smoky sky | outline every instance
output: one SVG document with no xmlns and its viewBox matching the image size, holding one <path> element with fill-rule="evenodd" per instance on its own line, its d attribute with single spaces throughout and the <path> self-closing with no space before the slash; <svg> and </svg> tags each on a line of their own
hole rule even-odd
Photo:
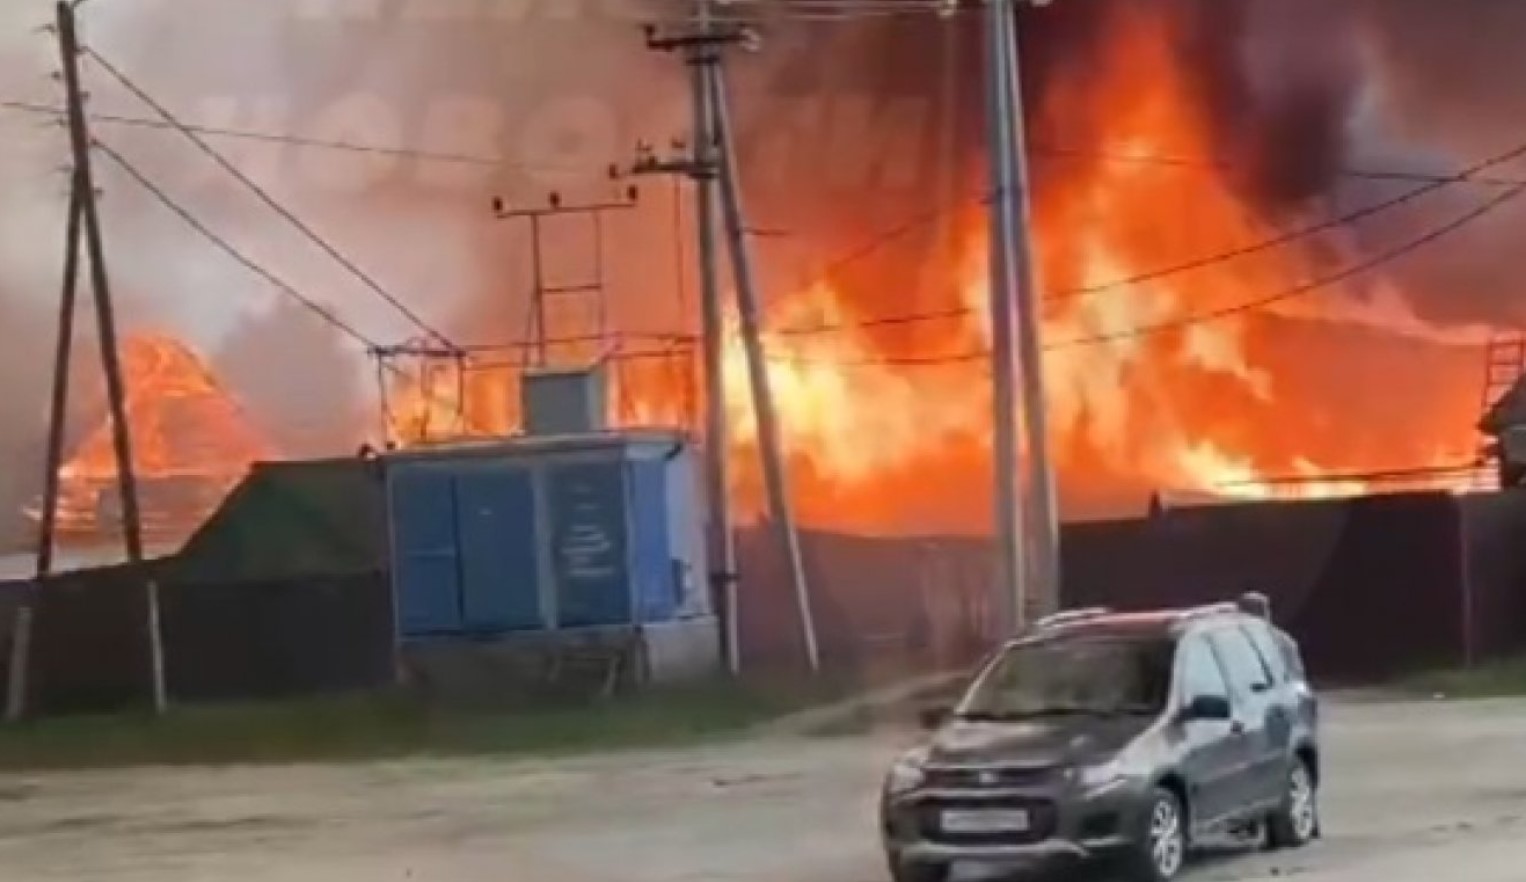
<svg viewBox="0 0 1526 882">
<path fill-rule="evenodd" d="M 1446 175 L 1526 145 L 1526 52 L 1526 7 L 1518 3 L 1467 2 L 1437 3 L 1420 0 L 1360 0 L 1359 25 L 1369 53 L 1373 99 L 1382 121 L 1382 131 L 1365 147 L 1359 163 Z M 1422 317 L 1442 323 L 1496 322 L 1511 325 L 1526 323 L 1526 304 L 1520 293 L 1516 255 L 1526 243 L 1526 208 L 1519 199 L 1449 237 L 1444 245 L 1419 251 L 1389 270 Z M 1355 230 L 1356 239 L 1368 248 L 1380 248 L 1402 236 L 1412 237 L 1462 216 L 1498 193 L 1497 185 L 1453 185 L 1412 207 Z M 1348 204 L 1369 199 L 1384 186 L 1352 180 L 1343 186 Z M 1526 160 L 1491 167 L 1489 176 L 1508 179 L 1526 178 Z"/>
<path fill-rule="evenodd" d="M 629 163 L 640 139 L 664 149 L 689 127 L 685 70 L 677 58 L 646 50 L 638 27 L 652 6 L 559 0 L 302 0 L 280 10 L 239 0 L 205 0 L 205 15 L 170 15 L 182 0 L 88 5 L 87 38 L 185 119 L 229 127 L 502 158 L 501 163 L 451 165 L 220 140 L 217 145 L 409 304 L 463 334 L 516 335 L 528 276 L 524 231 L 492 223 L 489 199 L 541 200 L 554 188 L 574 202 L 607 196 L 607 166 Z M 1526 3 L 1457 0 L 1068 0 L 1022 11 L 1022 53 L 1037 194 L 1096 147 L 1107 122 L 1082 107 L 1056 107 L 1043 101 L 1058 81 L 1085 83 L 1125 13 L 1158 15 L 1210 141 L 1225 182 L 1278 226 L 1289 227 L 1393 196 L 1400 184 L 1353 179 L 1343 171 L 1360 165 L 1441 174 L 1526 140 Z M 881 18 L 839 24 L 768 22 L 761 52 L 736 54 L 730 69 L 751 221 L 789 234 L 755 243 L 768 295 L 786 293 L 793 281 L 961 198 L 969 205 L 986 183 L 981 15 L 948 20 Z M 143 312 L 167 331 L 217 314 L 238 330 L 222 359 L 233 386 L 276 437 L 308 450 L 321 414 L 346 396 L 362 397 L 363 354 L 310 328 L 297 312 L 267 313 L 278 296 L 199 240 L 120 174 L 102 173 L 113 265 L 123 297 L 155 306 Z M 103 128 L 99 132 L 239 247 L 386 344 L 414 332 L 190 149 L 158 132 Z M 1428 319 L 1460 322 L 1510 309 L 1519 216 L 1507 212 L 1385 269 Z M 650 331 L 684 323 L 672 240 L 689 233 L 671 181 L 643 181 L 643 208 L 613 227 L 607 263 L 617 322 Z M 26 450 L 38 437 L 40 359 L 28 348 L 48 339 L 51 314 L 12 302 L 19 296 L 46 305 L 57 280 L 56 232 L 21 241 L 40 269 L 22 274 L 10 256 L 0 270 L 0 320 L 41 332 L 14 335 L 0 365 L 27 390 L 0 398 L 1 442 Z M 906 280 L 942 264 L 929 257 L 949 243 L 942 224 L 912 224 L 914 231 L 873 248 L 849 270 L 868 314 L 915 311 Z M 1341 232 L 1370 253 L 1444 221 L 1488 192 L 1453 187 L 1413 209 Z M 61 211 L 58 138 L 39 130 L 25 176 L 50 211 L 46 226 L 8 208 L 7 228 L 56 230 Z M 142 116 L 149 112 L 93 69 L 86 69 L 99 110 Z M 586 262 L 586 234 L 558 232 L 562 264 Z M 310 359 L 268 357 L 288 338 L 316 350 Z M 41 66 L 22 98 L 57 97 Z M 288 394 L 309 382 L 328 384 L 312 408 Z"/>
</svg>

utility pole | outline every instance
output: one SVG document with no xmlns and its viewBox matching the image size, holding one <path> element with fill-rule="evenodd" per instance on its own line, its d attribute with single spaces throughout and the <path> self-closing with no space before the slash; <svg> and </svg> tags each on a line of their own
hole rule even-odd
<svg viewBox="0 0 1526 882">
<path fill-rule="evenodd" d="M 65 240 L 64 277 L 60 301 L 59 320 L 50 403 L 50 416 L 42 512 L 40 518 L 35 577 L 21 606 L 17 611 L 13 629 L 8 674 L 6 720 L 12 723 L 20 722 L 26 715 L 31 655 L 30 651 L 38 592 L 43 580 L 52 573 L 59 490 L 68 402 L 69 378 L 77 298 L 84 191 L 77 170 L 70 173 L 70 188 Z"/>
<path fill-rule="evenodd" d="M 1002 158 L 1009 167 L 1005 197 L 1018 232 L 1011 256 L 1016 284 L 1016 320 L 1027 460 L 1028 528 L 1032 543 L 1027 559 L 1029 580 L 1021 622 L 1031 622 L 1058 609 L 1061 586 L 1060 533 L 1057 492 L 1048 431 L 1047 397 L 1042 342 L 1042 315 L 1038 305 L 1039 271 L 1033 251 L 1029 170 L 1016 6 L 1017 0 L 998 0 L 1003 52 L 1005 121 L 997 117 L 1008 142 Z"/>
<path fill-rule="evenodd" d="M 607 332 L 607 310 L 604 298 L 603 243 L 603 217 L 606 213 L 633 209 L 638 203 L 639 193 L 632 187 L 620 200 L 576 205 L 564 205 L 560 194 L 552 192 L 545 207 L 518 209 L 508 209 L 502 199 L 495 199 L 493 205 L 496 216 L 501 220 L 528 219 L 531 232 L 532 298 L 530 316 L 532 346 L 526 350 L 527 367 L 546 368 L 549 364 L 548 304 L 550 297 L 581 294 L 598 296 L 598 331 L 601 337 Z M 542 222 L 551 217 L 585 216 L 591 220 L 595 242 L 595 279 L 590 282 L 556 286 L 548 285 L 545 277 L 542 229 Z"/>
<path fill-rule="evenodd" d="M 1010 160 L 1012 150 L 1011 101 L 1007 85 L 1004 17 L 1011 12 L 1010 0 L 987 0 L 986 50 L 989 156 L 991 187 L 989 249 L 990 285 L 989 305 L 992 342 L 993 418 L 993 468 L 995 484 L 995 525 L 998 545 L 997 584 L 994 614 L 998 642 L 1020 631 L 1026 578 L 1023 506 L 1018 477 L 1019 465 L 1016 332 L 1018 286 L 1016 258 L 1020 233 L 1013 200 L 1015 170 Z"/>
<path fill-rule="evenodd" d="M 724 623 L 724 646 L 729 670 L 735 677 L 741 670 L 736 548 L 729 501 L 729 432 L 724 375 L 725 331 L 724 308 L 718 270 L 716 183 L 719 174 L 716 137 L 709 77 L 695 51 L 687 53 L 694 118 L 688 157 L 674 160 L 659 160 L 648 147 L 638 147 L 638 156 L 630 171 L 631 175 L 680 175 L 692 181 L 696 203 L 695 219 L 701 293 L 701 332 L 705 391 L 704 444 L 705 486 L 708 503 L 707 546 L 711 571 L 709 582 L 712 600 Z M 696 0 L 697 36 L 708 36 L 712 30 L 710 0 Z"/>
<path fill-rule="evenodd" d="M 74 167 L 72 202 L 78 201 L 89 264 L 103 369 L 105 376 L 123 519 L 123 538 L 128 561 L 135 566 L 142 563 L 144 556 L 141 529 L 141 517 L 126 408 L 126 391 L 120 365 L 114 309 L 107 270 L 92 167 L 92 147 L 78 62 L 80 51 L 74 3 L 62 0 L 56 4 L 56 24 L 66 96 L 67 119 Z M 147 638 L 150 646 L 152 686 L 155 712 L 163 713 L 168 705 L 160 614 L 159 587 L 152 577 L 145 582 Z"/>
<path fill-rule="evenodd" d="M 695 91 L 703 101 L 695 113 L 702 128 L 695 139 L 710 159 L 719 190 L 738 302 L 738 314 L 758 430 L 760 451 L 771 516 L 789 565 L 800 618 L 807 662 L 814 673 L 820 671 L 821 661 L 810 590 L 790 494 L 787 462 L 781 452 L 779 426 L 761 334 L 761 309 L 748 244 L 734 134 L 724 75 L 723 52 L 730 46 L 754 43 L 757 35 L 748 28 L 716 27 L 703 3 L 698 28 L 673 36 L 659 36 L 654 27 L 646 29 L 650 49 L 682 52 L 687 63 L 696 71 Z"/>
</svg>

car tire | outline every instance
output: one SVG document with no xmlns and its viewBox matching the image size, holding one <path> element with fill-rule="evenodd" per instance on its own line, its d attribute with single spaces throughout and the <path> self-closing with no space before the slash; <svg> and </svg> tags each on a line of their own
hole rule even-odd
<svg viewBox="0 0 1526 882">
<path fill-rule="evenodd" d="M 950 875 L 949 865 L 941 863 L 908 861 L 892 855 L 889 860 L 892 882 L 946 882 Z"/>
<path fill-rule="evenodd" d="M 1289 769 L 1282 802 L 1267 822 L 1267 845 L 1273 849 L 1286 849 L 1302 847 L 1319 836 L 1320 830 L 1317 780 L 1311 767 L 1304 759 L 1294 759 Z"/>
<path fill-rule="evenodd" d="M 1180 876 L 1185 866 L 1189 847 L 1187 808 L 1173 791 L 1157 787 L 1149 799 L 1134 843 L 1123 862 L 1123 878 L 1129 882 L 1172 882 Z"/>
</svg>

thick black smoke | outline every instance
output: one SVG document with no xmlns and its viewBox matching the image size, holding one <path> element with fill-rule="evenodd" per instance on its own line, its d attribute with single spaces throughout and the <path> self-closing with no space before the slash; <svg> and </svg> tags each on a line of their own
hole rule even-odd
<svg viewBox="0 0 1526 882">
<path fill-rule="evenodd" d="M 1356 7 L 1319 0 L 1090 0 L 1022 8 L 1019 34 L 1034 186 L 1041 204 L 1048 189 L 1127 148 L 1106 141 L 1113 121 L 1099 115 L 1111 105 L 1085 93 L 1088 87 L 1103 88 L 1099 72 L 1145 22 L 1144 39 L 1168 39 L 1187 98 L 1209 136 L 1207 155 L 1173 157 L 1214 167 L 1230 188 L 1276 223 L 1287 226 L 1320 211 L 1341 180 L 1352 148 L 1352 125 L 1363 85 Z M 834 193 L 803 166 L 798 173 L 803 186 L 773 193 L 770 202 L 796 206 L 825 228 L 843 230 L 842 247 L 863 239 L 866 200 L 880 201 L 875 216 L 911 216 L 986 187 L 985 16 L 973 12 L 934 26 L 923 20 L 894 20 L 807 33 L 795 55 L 779 66 L 771 87 L 777 95 L 870 91 L 885 101 L 907 95 L 931 108 L 914 148 L 925 172 L 909 189 L 846 200 L 811 196 Z M 928 249 L 940 246 L 937 234 L 907 237 L 856 271 L 860 288 L 903 287 L 909 271 L 928 263 Z M 884 131 L 874 130 L 839 148 L 851 158 L 883 154 Z M 818 169 L 837 158 L 829 155 L 817 159 Z"/>
<path fill-rule="evenodd" d="M 1319 0 L 1179 0 L 1156 3 L 1173 16 L 1181 68 L 1201 104 L 1221 158 L 1240 190 L 1255 204 L 1278 214 L 1302 211 L 1310 201 L 1327 195 L 1347 163 L 1351 123 L 1362 83 L 1351 6 Z"/>
<path fill-rule="evenodd" d="M 1437 3 L 1424 0 L 1364 0 L 1359 4 L 1361 29 L 1371 60 L 1372 99 L 1381 124 L 1360 163 L 1445 176 L 1526 144 L 1526 52 L 1526 7 L 1518 3 Z M 1419 251 L 1389 270 L 1421 317 L 1436 323 L 1526 323 L 1526 300 L 1521 299 L 1517 255 L 1525 242 L 1521 233 L 1526 208 L 1517 201 L 1449 236 L 1444 245 Z M 1365 247 L 1372 249 L 1417 236 L 1466 214 L 1498 192 L 1497 185 L 1455 185 L 1377 223 L 1364 225 L 1356 231 Z M 1395 186 L 1356 182 L 1345 185 L 1349 203 L 1395 193 Z M 1526 177 L 1526 161 L 1517 160 L 1490 168 L 1485 176 L 1512 180 Z"/>
</svg>

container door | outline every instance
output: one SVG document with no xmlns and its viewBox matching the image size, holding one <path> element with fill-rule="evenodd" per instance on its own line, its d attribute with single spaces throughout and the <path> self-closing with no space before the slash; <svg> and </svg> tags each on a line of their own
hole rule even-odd
<svg viewBox="0 0 1526 882">
<path fill-rule="evenodd" d="M 631 461 L 630 465 L 632 510 L 631 521 L 633 544 L 633 578 L 642 622 L 672 621 L 681 602 L 670 531 L 668 480 L 669 462 L 660 459 Z"/>
<path fill-rule="evenodd" d="M 624 470 L 622 462 L 614 462 L 564 465 L 551 469 L 549 487 L 552 549 L 559 606 L 559 626 L 567 628 L 609 626 L 631 623 L 632 597 L 629 583 Z"/>
<path fill-rule="evenodd" d="M 506 469 L 465 474 L 457 480 L 456 493 L 461 552 L 462 602 L 465 630 L 475 633 L 499 633 L 542 629 L 543 625 L 539 591 L 536 530 L 533 485 L 528 471 Z"/>
<path fill-rule="evenodd" d="M 400 632 L 405 637 L 458 633 L 462 627 L 454 494 L 451 477 L 447 474 L 399 468 L 393 472 L 390 484 L 390 507 L 394 580 Z"/>
</svg>

